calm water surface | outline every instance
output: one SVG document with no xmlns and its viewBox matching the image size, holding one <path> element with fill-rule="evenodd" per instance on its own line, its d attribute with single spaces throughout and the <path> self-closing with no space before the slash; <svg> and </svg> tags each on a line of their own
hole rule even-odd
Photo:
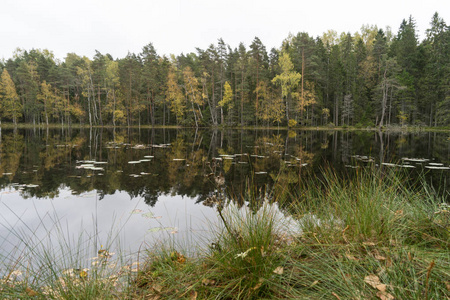
<svg viewBox="0 0 450 300">
<path fill-rule="evenodd" d="M 88 130 L 36 130 L 0 131 L 0 255 L 11 253 L 24 237 L 29 236 L 42 241 L 50 240 L 73 239 L 82 234 L 87 235 L 97 247 L 113 239 L 120 240 L 123 248 L 134 251 L 141 247 L 168 239 L 188 245 L 207 240 L 211 227 L 217 220 L 215 210 L 202 204 L 219 189 L 233 195 L 239 201 L 251 185 L 256 194 L 271 189 L 276 181 L 286 181 L 293 185 L 310 173 L 331 166 L 339 172 L 346 172 L 371 164 L 411 170 L 411 177 L 425 170 L 427 180 L 435 185 L 440 192 L 446 194 L 450 189 L 450 133 L 385 133 L 362 131 L 357 132 L 238 130 L 217 131 L 188 129 L 180 130 L 157 129 L 135 130 L 94 129 Z"/>
</svg>

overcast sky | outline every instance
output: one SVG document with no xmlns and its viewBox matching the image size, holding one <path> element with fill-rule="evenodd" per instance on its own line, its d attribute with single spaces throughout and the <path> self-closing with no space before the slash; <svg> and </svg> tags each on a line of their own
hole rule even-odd
<svg viewBox="0 0 450 300">
<path fill-rule="evenodd" d="M 159 54 L 176 54 L 194 52 L 196 47 L 204 49 L 221 38 L 234 49 L 242 41 L 247 47 L 255 36 L 259 37 L 268 50 L 273 47 L 280 47 L 282 41 L 291 33 L 306 32 L 315 37 L 330 29 L 340 32 L 358 32 L 363 24 L 376 25 L 380 28 L 390 26 L 395 34 L 402 20 L 412 15 L 416 22 L 419 36 L 422 39 L 435 11 L 450 25 L 450 0 L 411 0 L 407 1 L 387 0 L 368 1 L 354 0 L 313 1 L 287 0 L 93 0 L 0 0 L 0 58 L 9 59 L 17 47 L 27 50 L 35 48 L 52 50 L 56 57 L 63 60 L 68 52 L 72 52 L 92 58 L 97 50 L 104 54 L 109 53 L 115 58 L 124 58 L 128 52 L 140 53 L 143 46 L 151 42 Z"/>
</svg>

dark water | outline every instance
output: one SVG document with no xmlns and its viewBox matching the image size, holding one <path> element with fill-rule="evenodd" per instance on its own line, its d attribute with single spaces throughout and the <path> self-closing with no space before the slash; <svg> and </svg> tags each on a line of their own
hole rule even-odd
<svg viewBox="0 0 450 300">
<path fill-rule="evenodd" d="M 17 230 L 23 235 L 30 234 L 40 237 L 63 228 L 62 236 L 83 232 L 91 236 L 95 244 L 107 243 L 112 231 L 116 231 L 123 244 L 134 250 L 144 242 L 152 243 L 168 235 L 181 242 L 205 238 L 216 219 L 215 210 L 201 204 L 219 188 L 227 191 L 238 200 L 251 189 L 257 194 L 272 189 L 275 183 L 283 180 L 296 185 L 307 174 L 316 173 L 330 165 L 340 173 L 370 164 L 411 170 L 412 177 L 424 171 L 427 179 L 444 195 L 449 191 L 450 133 L 401 133 L 321 131 L 220 130 L 170 129 L 120 130 L 106 129 L 36 130 L 1 131 L 0 144 L 0 253 L 8 253 L 17 241 Z"/>
</svg>

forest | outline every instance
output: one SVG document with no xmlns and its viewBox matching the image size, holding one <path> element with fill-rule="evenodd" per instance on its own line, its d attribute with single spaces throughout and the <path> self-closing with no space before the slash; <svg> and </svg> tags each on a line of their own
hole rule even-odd
<svg viewBox="0 0 450 300">
<path fill-rule="evenodd" d="M 354 34 L 330 30 L 317 38 L 303 32 L 288 35 L 279 48 L 267 49 L 261 40 L 256 36 L 248 47 L 242 42 L 235 49 L 220 39 L 206 49 L 197 48 L 195 53 L 175 55 L 159 55 L 151 42 L 143 47 L 141 54 L 129 53 L 125 58 L 115 58 L 97 51 L 93 59 L 70 52 L 62 61 L 48 49 L 16 50 L 11 58 L 0 60 L 0 122 L 39 125 L 60 124 L 64 126 L 75 124 L 90 126 L 174 126 L 197 127 L 220 126 L 351 126 L 360 127 L 415 126 L 450 127 L 450 26 L 435 12 L 423 40 L 419 41 L 415 22 L 412 16 L 402 21 L 396 34 L 389 28 L 381 29 L 374 25 L 364 25 Z"/>
</svg>

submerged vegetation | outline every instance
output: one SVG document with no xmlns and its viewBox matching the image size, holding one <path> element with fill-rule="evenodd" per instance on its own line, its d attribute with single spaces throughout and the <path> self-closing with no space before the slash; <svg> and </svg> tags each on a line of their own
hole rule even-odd
<svg viewBox="0 0 450 300">
<path fill-rule="evenodd" d="M 283 181 L 277 182 L 283 186 L 266 193 L 265 197 L 254 199 L 250 190 L 245 203 L 239 205 L 232 203 L 221 188 L 211 199 L 223 223 L 210 227 L 216 234 L 207 247 L 192 255 L 192 251 L 171 243 L 142 250 L 134 263 L 122 255 L 113 263 L 113 253 L 108 252 L 111 243 L 97 250 L 98 255 L 92 262 L 92 268 L 84 265 L 89 243 L 74 245 L 60 235 L 60 248 L 49 251 L 42 238 L 31 244 L 29 239 L 23 239 L 23 251 L 18 260 L 11 261 L 2 256 L 0 290 L 4 299 L 260 299 L 298 298 L 311 299 L 447 299 L 450 291 L 450 206 L 423 181 L 411 181 L 397 171 L 358 169 L 343 178 L 333 171 L 326 171 L 290 188 Z M 280 198 L 278 191 L 288 191 Z M 286 196 L 295 201 L 282 201 Z M 12 229 L 11 234 L 22 235 Z"/>
</svg>

